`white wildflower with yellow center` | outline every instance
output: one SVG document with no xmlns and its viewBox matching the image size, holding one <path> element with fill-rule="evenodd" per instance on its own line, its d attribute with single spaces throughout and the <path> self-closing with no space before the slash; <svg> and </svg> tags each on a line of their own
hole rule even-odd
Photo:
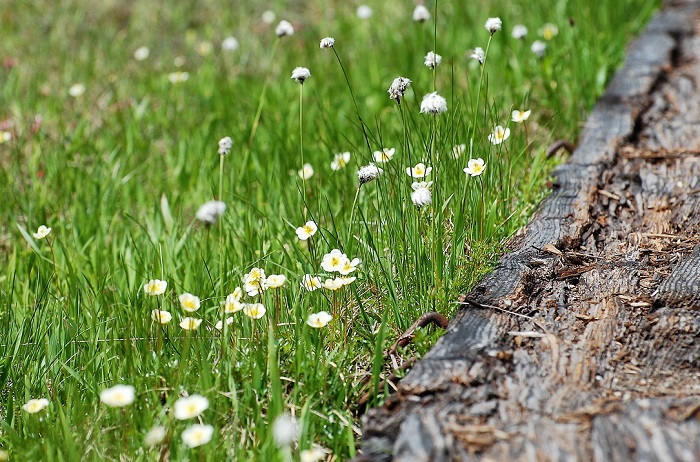
<svg viewBox="0 0 700 462">
<path fill-rule="evenodd" d="M 489 134 L 488 139 L 491 143 L 495 145 L 499 145 L 509 138 L 510 134 L 510 128 L 505 128 L 500 125 L 495 127 L 493 133 Z"/>
<path fill-rule="evenodd" d="M 12 138 L 12 133 L 8 131 L 0 131 L 0 144 L 1 144 L 5 142 L 9 142 Z"/>
<path fill-rule="evenodd" d="M 348 257 L 338 249 L 334 249 L 324 256 L 321 265 L 324 270 L 328 272 L 336 272 L 340 271 L 343 267 Z"/>
<path fill-rule="evenodd" d="M 520 110 L 513 110 L 512 113 L 512 118 L 511 120 L 516 123 L 522 123 L 528 119 L 531 114 L 531 110 L 524 111 Z"/>
<path fill-rule="evenodd" d="M 33 233 L 33 237 L 36 239 L 43 239 L 47 236 L 49 235 L 53 228 L 49 228 L 44 225 L 40 225 L 36 233 Z"/>
<path fill-rule="evenodd" d="M 179 296 L 179 299 L 182 309 L 187 312 L 193 312 L 197 311 L 200 307 L 201 303 L 199 297 L 189 293 L 184 293 Z"/>
<path fill-rule="evenodd" d="M 142 46 L 135 50 L 133 57 L 138 61 L 143 61 L 149 57 L 150 53 L 150 51 L 148 47 Z"/>
<path fill-rule="evenodd" d="M 306 180 L 310 179 L 314 174 L 315 172 L 312 165 L 308 163 L 305 163 L 302 168 L 298 171 L 298 175 L 301 179 Z"/>
<path fill-rule="evenodd" d="M 211 42 L 207 41 L 200 41 L 196 46 L 196 52 L 201 56 L 207 56 L 211 54 L 213 50 L 213 45 Z"/>
<path fill-rule="evenodd" d="M 334 158 L 330 165 L 332 170 L 337 171 L 345 167 L 349 163 L 351 156 L 351 152 L 346 152 L 342 153 L 334 154 Z"/>
<path fill-rule="evenodd" d="M 259 303 L 253 303 L 251 304 L 246 304 L 243 310 L 244 314 L 253 319 L 259 319 L 263 317 L 266 313 L 266 309 L 263 304 Z"/>
<path fill-rule="evenodd" d="M 214 432 L 214 428 L 212 425 L 204 424 L 194 424 L 187 428 L 182 433 L 182 439 L 185 445 L 191 448 L 197 447 L 207 443 L 212 439 Z"/>
<path fill-rule="evenodd" d="M 346 257 L 338 271 L 341 275 L 345 276 L 355 271 L 361 262 L 360 258 L 355 258 L 351 260 Z"/>
<path fill-rule="evenodd" d="M 81 96 L 85 93 L 86 89 L 85 85 L 81 83 L 76 83 L 69 88 L 68 92 L 71 96 L 76 98 Z"/>
<path fill-rule="evenodd" d="M 317 276 L 313 276 L 309 274 L 305 274 L 302 278 L 301 285 L 303 288 L 310 292 L 320 289 L 322 285 L 321 279 Z"/>
<path fill-rule="evenodd" d="M 215 325 L 215 328 L 220 331 L 223 330 L 224 325 L 224 321 L 223 320 L 219 320 Z M 225 325 L 230 325 L 234 322 L 234 318 L 232 317 L 228 317 L 225 321 Z"/>
<path fill-rule="evenodd" d="M 407 167 L 406 172 L 410 177 L 415 178 L 423 178 L 432 172 L 432 167 L 426 167 L 424 163 L 419 163 L 414 167 Z"/>
<path fill-rule="evenodd" d="M 100 394 L 100 400 L 106 405 L 110 407 L 123 407 L 131 404 L 135 399 L 135 389 L 133 386 L 120 384 L 104 390 Z"/>
<path fill-rule="evenodd" d="M 466 151 L 466 144 L 460 144 L 453 147 L 452 152 L 454 158 L 457 159 Z"/>
<path fill-rule="evenodd" d="M 268 276 L 265 281 L 267 287 L 270 288 L 277 288 L 281 287 L 285 284 L 286 280 L 287 279 L 285 275 L 279 274 L 275 274 Z"/>
<path fill-rule="evenodd" d="M 26 403 L 22 406 L 23 410 L 31 414 L 37 413 L 45 409 L 50 403 L 48 399 L 44 398 L 40 398 L 38 399 L 31 399 Z"/>
<path fill-rule="evenodd" d="M 300 452 L 300 462 L 318 462 L 326 458 L 326 452 L 319 448 L 310 448 L 312 449 L 307 449 Z"/>
<path fill-rule="evenodd" d="M 482 174 L 485 168 L 486 164 L 482 158 L 475 159 L 470 159 L 468 163 L 468 167 L 462 170 L 473 177 L 478 176 Z"/>
<path fill-rule="evenodd" d="M 558 29 L 556 25 L 549 23 L 547 23 L 541 28 L 539 32 L 542 37 L 546 40 L 550 40 L 554 38 L 558 33 Z"/>
<path fill-rule="evenodd" d="M 317 232 L 318 228 L 314 221 L 307 221 L 305 224 L 297 228 L 296 229 L 296 234 L 299 239 L 303 241 L 307 240 Z"/>
<path fill-rule="evenodd" d="M 189 78 L 189 74 L 188 72 L 178 71 L 179 72 L 175 72 L 168 74 L 168 79 L 172 84 L 176 84 L 184 82 L 188 80 Z"/>
<path fill-rule="evenodd" d="M 322 286 L 326 289 L 329 290 L 334 291 L 339 289 L 343 287 L 344 286 L 343 281 L 339 278 L 341 277 L 337 277 L 333 279 L 326 279 Z"/>
<path fill-rule="evenodd" d="M 355 281 L 357 278 L 354 276 L 349 276 L 351 277 L 345 276 L 340 276 L 338 279 L 342 282 L 344 286 L 348 285 Z"/>
<path fill-rule="evenodd" d="M 376 151 L 373 153 L 374 161 L 378 163 L 382 163 L 389 162 L 394 156 L 395 152 L 395 148 L 384 148 L 380 151 Z"/>
<path fill-rule="evenodd" d="M 147 433 L 144 438 L 144 445 L 147 447 L 152 447 L 157 445 L 161 443 L 165 439 L 167 432 L 165 427 L 161 426 L 153 426 Z"/>
<path fill-rule="evenodd" d="M 202 323 L 202 319 L 190 317 L 186 317 L 184 318 L 183 318 L 179 325 L 183 330 L 197 330 L 201 324 Z"/>
<path fill-rule="evenodd" d="M 144 291 L 149 295 L 153 296 L 162 295 L 165 291 L 167 287 L 167 283 L 168 282 L 156 279 L 148 281 L 143 287 Z"/>
<path fill-rule="evenodd" d="M 310 314 L 307 319 L 307 325 L 313 328 L 321 328 L 325 327 L 328 323 L 332 321 L 333 317 L 329 313 L 325 311 L 321 311 L 321 312 Z"/>
<path fill-rule="evenodd" d="M 224 312 L 230 314 L 235 313 L 244 309 L 245 303 L 240 302 L 240 298 L 236 298 L 233 294 L 229 294 L 226 298 L 224 304 Z"/>
<path fill-rule="evenodd" d="M 207 398 L 198 394 L 179 398 L 174 404 L 174 417 L 179 420 L 185 420 L 196 417 L 203 413 L 209 406 L 209 402 Z"/>
<path fill-rule="evenodd" d="M 151 310 L 151 316 L 153 320 L 160 324 L 167 324 L 172 320 L 172 316 L 170 312 L 163 310 L 157 309 Z"/>
</svg>

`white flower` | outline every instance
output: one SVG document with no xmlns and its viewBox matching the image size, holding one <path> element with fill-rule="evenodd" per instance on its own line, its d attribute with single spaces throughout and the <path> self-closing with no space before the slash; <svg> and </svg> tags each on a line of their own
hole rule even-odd
<svg viewBox="0 0 700 462">
<path fill-rule="evenodd" d="M 341 276 L 336 279 L 340 279 L 344 286 L 347 285 L 348 285 L 355 281 L 357 278 L 353 276 L 349 277 L 343 276 Z"/>
<path fill-rule="evenodd" d="M 360 186 L 375 179 L 383 173 L 383 169 L 379 168 L 375 164 L 371 163 L 370 164 L 361 168 L 357 173 L 359 181 Z"/>
<path fill-rule="evenodd" d="M 26 403 L 22 407 L 25 411 L 31 414 L 37 413 L 45 409 L 50 403 L 48 399 L 44 398 L 40 398 L 38 399 L 31 399 Z"/>
<path fill-rule="evenodd" d="M 390 98 L 396 100 L 399 105 L 401 100 L 404 96 L 406 91 L 412 82 L 410 79 L 402 77 L 396 77 L 393 81 L 388 91 Z"/>
<path fill-rule="evenodd" d="M 413 12 L 413 20 L 422 23 L 430 19 L 430 14 L 428 10 L 424 5 L 420 4 L 418 5 L 417 5 Z"/>
<path fill-rule="evenodd" d="M 334 291 L 339 289 L 343 287 L 344 286 L 343 282 L 340 277 L 337 277 L 333 279 L 326 279 L 326 280 L 322 285 L 322 287 L 328 290 Z"/>
<path fill-rule="evenodd" d="M 499 125 L 494 128 L 493 133 L 488 136 L 488 140 L 494 145 L 498 145 L 507 140 L 510 134 L 510 129 L 503 127 Z"/>
<path fill-rule="evenodd" d="M 206 56 L 210 55 L 213 50 L 213 46 L 211 42 L 207 41 L 200 41 L 196 46 L 196 52 L 201 56 Z"/>
<path fill-rule="evenodd" d="M 183 56 L 178 56 L 174 58 L 173 62 L 176 67 L 183 67 L 186 62 L 185 57 Z"/>
<path fill-rule="evenodd" d="M 182 309 L 187 312 L 193 312 L 197 311 L 200 307 L 200 299 L 196 296 L 189 293 L 184 293 L 179 296 L 179 299 Z"/>
<path fill-rule="evenodd" d="M 257 295 L 263 292 L 268 288 L 266 282 L 266 277 L 258 280 L 247 282 L 244 283 L 244 289 L 247 294 L 252 297 Z"/>
<path fill-rule="evenodd" d="M 298 439 L 298 422 L 295 418 L 287 414 L 283 414 L 275 419 L 272 430 L 274 442 L 280 447 L 290 446 Z"/>
<path fill-rule="evenodd" d="M 84 84 L 80 83 L 76 83 L 69 88 L 68 92 L 71 96 L 76 98 L 84 94 L 86 90 L 86 86 Z"/>
<path fill-rule="evenodd" d="M 485 168 L 485 164 L 483 159 L 479 158 L 475 159 L 470 159 L 468 163 L 468 167 L 462 170 L 473 177 L 478 176 L 482 174 Z"/>
<path fill-rule="evenodd" d="M 200 446 L 209 442 L 213 436 L 214 428 L 212 425 L 204 424 L 195 424 L 182 431 L 182 440 L 188 447 L 192 448 Z"/>
<path fill-rule="evenodd" d="M 183 330 L 197 330 L 200 325 L 201 325 L 202 321 L 202 319 L 194 318 L 190 317 L 186 317 L 184 318 L 183 318 L 179 325 Z"/>
<path fill-rule="evenodd" d="M 344 264 L 348 257 L 338 249 L 334 249 L 325 255 L 324 256 L 321 265 L 324 270 L 328 272 L 336 272 L 343 268 Z"/>
<path fill-rule="evenodd" d="M 455 159 L 458 159 L 466 150 L 466 144 L 461 144 L 454 146 L 452 150 L 452 153 Z"/>
<path fill-rule="evenodd" d="M 538 40 L 534 41 L 531 46 L 531 51 L 539 58 L 541 58 L 545 56 L 547 46 L 545 42 Z"/>
<path fill-rule="evenodd" d="M 265 272 L 262 268 L 253 267 L 248 274 L 243 275 L 243 281 L 249 283 L 254 282 L 258 282 L 265 279 Z"/>
<path fill-rule="evenodd" d="M 175 84 L 187 81 L 189 78 L 189 73 L 187 72 L 182 72 L 178 71 L 178 72 L 169 73 L 168 78 L 171 83 Z"/>
<path fill-rule="evenodd" d="M 314 291 L 322 287 L 321 279 L 317 276 L 313 276 L 309 274 L 305 274 L 302 278 L 301 287 L 305 288 L 308 292 Z"/>
<path fill-rule="evenodd" d="M 413 192 L 411 195 L 411 199 L 414 204 L 419 208 L 431 204 L 432 200 L 430 188 L 433 182 L 413 182 L 412 185 Z"/>
<path fill-rule="evenodd" d="M 300 452 L 300 462 L 318 462 L 326 457 L 326 453 L 322 450 L 318 448 L 313 448 L 311 449 L 307 449 Z"/>
<path fill-rule="evenodd" d="M 318 229 L 316 224 L 312 221 L 307 221 L 303 226 L 296 228 L 296 233 L 297 237 L 301 240 L 307 240 L 316 233 Z"/>
<path fill-rule="evenodd" d="M 513 110 L 512 113 L 512 118 L 511 120 L 516 123 L 522 123 L 528 119 L 531 114 L 531 110 L 524 111 L 518 110 Z"/>
<path fill-rule="evenodd" d="M 221 47 L 223 51 L 234 51 L 238 49 L 239 48 L 239 44 L 238 40 L 234 37 L 231 36 L 226 38 L 222 41 Z"/>
<path fill-rule="evenodd" d="M 426 176 L 431 173 L 432 167 L 426 167 L 424 163 L 419 163 L 414 167 L 407 167 L 406 172 L 410 177 L 415 178 L 422 178 Z"/>
<path fill-rule="evenodd" d="M 12 138 L 12 133 L 8 131 L 0 131 L 0 144 L 7 142 L 9 142 Z"/>
<path fill-rule="evenodd" d="M 329 313 L 325 311 L 321 311 L 321 312 L 310 314 L 307 319 L 307 325 L 313 328 L 322 328 L 326 326 L 333 318 Z"/>
<path fill-rule="evenodd" d="M 48 236 L 52 229 L 45 226 L 46 225 L 40 225 L 36 233 L 33 233 L 33 237 L 36 239 L 43 239 L 47 236 Z"/>
<path fill-rule="evenodd" d="M 278 288 L 282 286 L 283 286 L 286 281 L 286 277 L 285 275 L 277 274 L 272 274 L 266 278 L 265 283 L 268 288 Z"/>
<path fill-rule="evenodd" d="M 308 163 L 305 163 L 302 168 L 298 172 L 299 177 L 304 180 L 307 180 L 311 178 L 314 174 L 315 173 L 312 165 Z"/>
<path fill-rule="evenodd" d="M 373 153 L 374 161 L 378 163 L 384 163 L 390 161 L 393 157 L 395 153 L 395 148 L 384 148 L 380 151 L 376 151 Z"/>
<path fill-rule="evenodd" d="M 515 39 L 523 39 L 527 36 L 528 30 L 524 25 L 520 24 L 518 24 L 513 27 L 511 36 Z"/>
<path fill-rule="evenodd" d="M 480 47 L 476 47 L 470 57 L 476 60 L 481 64 L 483 65 L 485 61 L 485 54 L 484 50 Z"/>
<path fill-rule="evenodd" d="M 558 29 L 556 25 L 547 22 L 539 32 L 542 37 L 546 40 L 550 40 L 555 36 L 558 34 Z"/>
<path fill-rule="evenodd" d="M 331 169 L 335 171 L 339 170 L 345 167 L 349 163 L 351 156 L 351 152 L 346 152 L 342 153 L 334 154 L 334 158 L 330 165 Z"/>
<path fill-rule="evenodd" d="M 172 319 L 172 316 L 170 312 L 163 310 L 158 309 L 154 309 L 151 313 L 151 316 L 153 320 L 161 324 L 165 324 L 169 323 Z"/>
<path fill-rule="evenodd" d="M 311 75 L 309 69 L 304 67 L 297 67 L 293 70 L 291 78 L 298 82 L 298 83 L 303 84 Z"/>
<path fill-rule="evenodd" d="M 135 50 L 134 55 L 133 55 L 135 60 L 139 61 L 143 61 L 147 59 L 150 55 L 150 51 L 148 47 L 142 46 Z"/>
<path fill-rule="evenodd" d="M 320 42 L 320 48 L 323 49 L 330 48 L 334 47 L 335 39 L 331 37 L 325 37 L 327 38 L 323 38 Z"/>
<path fill-rule="evenodd" d="M 224 305 L 224 313 L 234 313 L 240 311 L 244 308 L 245 304 L 240 302 L 242 291 L 239 286 L 234 293 L 228 295 L 225 300 Z M 236 292 L 237 291 L 240 293 L 236 294 Z"/>
<path fill-rule="evenodd" d="M 224 325 L 224 321 L 220 320 L 216 323 L 215 328 L 220 331 L 223 329 Z M 225 320 L 225 324 L 228 325 L 232 324 L 234 322 L 234 318 L 233 317 L 229 317 Z"/>
<path fill-rule="evenodd" d="M 167 287 L 167 283 L 168 282 L 156 279 L 153 279 L 143 286 L 144 291 L 149 295 L 155 296 L 160 295 L 164 293 Z"/>
<path fill-rule="evenodd" d="M 283 20 L 276 26 L 275 32 L 278 37 L 290 36 L 294 34 L 294 28 L 290 22 Z"/>
<path fill-rule="evenodd" d="M 201 221 L 207 225 L 211 225 L 216 223 L 221 215 L 225 212 L 226 208 L 226 204 L 221 201 L 213 200 L 207 202 L 201 206 L 198 210 L 196 214 L 196 218 Z"/>
<path fill-rule="evenodd" d="M 425 57 L 425 65 L 431 69 L 433 69 L 437 67 L 441 62 L 442 61 L 442 57 L 432 51 L 430 51 Z"/>
<path fill-rule="evenodd" d="M 276 16 L 274 12 L 270 10 L 265 10 L 267 11 L 264 11 L 261 17 L 262 21 L 267 24 L 271 24 L 275 21 L 276 17 Z"/>
<path fill-rule="evenodd" d="M 447 111 L 447 104 L 445 99 L 436 92 L 425 95 L 422 99 L 420 113 L 427 113 L 436 115 Z"/>
<path fill-rule="evenodd" d="M 218 144 L 219 148 L 218 149 L 219 156 L 220 155 L 224 156 L 229 154 L 232 147 L 233 143 L 232 139 L 230 137 L 226 136 L 219 141 Z"/>
<path fill-rule="evenodd" d="M 244 314 L 254 319 L 259 319 L 264 316 L 266 312 L 266 308 L 260 303 L 254 303 L 250 304 L 246 304 L 243 310 Z"/>
<path fill-rule="evenodd" d="M 351 260 L 347 257 L 338 271 L 341 275 L 345 276 L 355 271 L 361 262 L 360 258 L 355 258 Z M 344 283 L 347 284 L 347 282 Z"/>
<path fill-rule="evenodd" d="M 112 407 L 123 407 L 132 403 L 135 399 L 135 389 L 133 386 L 120 384 L 104 390 L 100 394 L 100 400 L 106 405 Z"/>
<path fill-rule="evenodd" d="M 493 36 L 496 32 L 501 30 L 502 26 L 502 22 L 500 18 L 490 18 L 486 21 L 485 26 L 486 30 Z"/>
<path fill-rule="evenodd" d="M 373 11 L 370 7 L 365 5 L 362 5 L 357 8 L 357 12 L 356 13 L 358 18 L 363 19 L 369 19 L 372 15 Z"/>
<path fill-rule="evenodd" d="M 203 413 L 209 406 L 209 402 L 207 398 L 198 394 L 179 398 L 174 404 L 174 417 L 179 420 L 185 420 L 196 417 Z"/>
<path fill-rule="evenodd" d="M 144 446 L 151 447 L 159 444 L 165 439 L 167 432 L 165 427 L 161 426 L 155 426 L 150 429 L 144 438 Z"/>
</svg>

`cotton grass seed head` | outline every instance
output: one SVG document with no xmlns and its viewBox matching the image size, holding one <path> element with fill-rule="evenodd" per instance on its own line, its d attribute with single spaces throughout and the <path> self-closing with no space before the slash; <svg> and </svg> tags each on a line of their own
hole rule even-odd
<svg viewBox="0 0 700 462">
<path fill-rule="evenodd" d="M 147 433 L 144 438 L 144 445 L 147 447 L 152 447 L 157 445 L 161 443 L 165 439 L 167 432 L 165 427 L 161 426 L 153 426 Z"/>
<path fill-rule="evenodd" d="M 362 5 L 357 8 L 357 12 L 356 13 L 358 18 L 363 19 L 369 19 L 372 15 L 373 11 L 372 10 L 369 6 L 365 5 Z"/>
<path fill-rule="evenodd" d="M 475 159 L 470 159 L 468 162 L 468 167 L 463 169 L 465 173 L 473 177 L 478 176 L 482 174 L 485 168 L 486 164 L 482 158 Z"/>
<path fill-rule="evenodd" d="M 396 77 L 393 81 L 388 91 L 390 99 L 393 99 L 397 101 L 397 104 L 400 104 L 402 98 L 404 97 L 405 93 L 412 82 L 410 79 L 402 77 Z"/>
<path fill-rule="evenodd" d="M 540 40 L 537 40 L 531 44 L 531 50 L 535 55 L 535 56 L 539 58 L 543 58 L 545 56 L 547 47 L 546 43 Z"/>
<path fill-rule="evenodd" d="M 40 225 L 36 233 L 33 233 L 33 237 L 36 239 L 43 239 L 47 236 L 49 235 L 53 228 L 49 228 L 44 225 Z"/>
<path fill-rule="evenodd" d="M 135 389 L 133 386 L 120 384 L 104 390 L 100 393 L 100 398 L 101 402 L 110 407 L 123 407 L 131 404 L 135 399 Z"/>
<path fill-rule="evenodd" d="M 425 65 L 431 69 L 435 69 L 441 62 L 442 61 L 442 57 L 434 52 L 430 50 L 425 57 L 425 62 L 424 60 Z"/>
<path fill-rule="evenodd" d="M 307 221 L 305 224 L 297 228 L 296 229 L 296 234 L 299 239 L 303 241 L 307 240 L 316 233 L 318 229 L 316 223 L 312 221 Z"/>
<path fill-rule="evenodd" d="M 194 424 L 187 428 L 182 433 L 182 440 L 184 444 L 191 448 L 197 447 L 207 443 L 211 440 L 214 432 L 214 428 L 212 425 L 204 424 Z"/>
<path fill-rule="evenodd" d="M 490 18 L 486 21 L 485 26 L 486 30 L 492 35 L 501 30 L 502 26 L 502 22 L 501 19 L 496 17 L 497 18 Z"/>
<path fill-rule="evenodd" d="M 262 14 L 261 18 L 264 24 L 271 24 L 275 21 L 276 17 L 276 14 L 271 10 L 267 10 L 262 13 Z"/>
<path fill-rule="evenodd" d="M 334 158 L 330 165 L 332 170 L 337 171 L 345 167 L 350 162 L 351 156 L 351 152 L 346 152 L 342 153 L 334 154 Z"/>
<path fill-rule="evenodd" d="M 263 304 L 259 303 L 254 303 L 250 304 L 246 304 L 242 312 L 247 316 L 253 319 L 259 319 L 263 317 L 266 313 L 266 309 Z"/>
<path fill-rule="evenodd" d="M 526 38 L 528 31 L 528 30 L 525 25 L 519 24 L 513 27 L 511 35 L 514 39 L 522 39 Z"/>
<path fill-rule="evenodd" d="M 483 65 L 486 59 L 484 50 L 480 47 L 476 47 L 470 56 L 470 58 L 477 60 L 481 65 Z"/>
<path fill-rule="evenodd" d="M 223 138 L 218 142 L 218 151 L 219 155 L 223 156 L 227 156 L 230 152 L 231 149 L 233 145 L 233 140 L 229 137 L 227 136 Z"/>
<path fill-rule="evenodd" d="M 327 38 L 323 38 L 320 42 L 320 48 L 322 49 L 326 49 L 334 47 L 335 39 L 331 37 L 325 37 Z"/>
<path fill-rule="evenodd" d="M 500 125 L 495 127 L 493 132 L 488 136 L 488 140 L 494 145 L 498 145 L 502 143 L 507 140 L 510 135 L 510 128 L 505 128 Z"/>
<path fill-rule="evenodd" d="M 207 202 L 201 206 L 198 210 L 196 214 L 196 218 L 203 223 L 208 226 L 215 224 L 218 220 L 221 215 L 225 212 L 226 208 L 226 204 L 221 201 L 213 200 Z"/>
<path fill-rule="evenodd" d="M 22 409 L 28 413 L 33 414 L 37 413 L 45 409 L 49 404 L 49 400 L 45 398 L 41 398 L 37 399 L 30 399 L 26 404 L 22 405 Z"/>
<path fill-rule="evenodd" d="M 167 287 L 167 283 L 168 282 L 156 279 L 148 281 L 143 287 L 144 291 L 149 295 L 153 296 L 162 295 L 165 291 Z"/>
<path fill-rule="evenodd" d="M 371 163 L 366 166 L 363 166 L 357 173 L 359 181 L 359 185 L 361 186 L 364 184 L 374 180 L 380 176 L 384 170 Z"/>
<path fill-rule="evenodd" d="M 239 44 L 238 40 L 234 37 L 231 36 L 224 39 L 221 44 L 221 47 L 223 51 L 230 52 L 237 50 L 239 48 Z"/>
<path fill-rule="evenodd" d="M 172 316 L 170 312 L 163 310 L 157 309 L 151 310 L 151 316 L 154 321 L 160 324 L 167 324 L 172 320 Z"/>
<path fill-rule="evenodd" d="M 512 113 L 512 118 L 511 120 L 516 123 L 522 123 L 526 121 L 529 117 L 531 114 L 531 110 L 524 111 L 520 110 L 513 110 Z"/>
<path fill-rule="evenodd" d="M 139 61 L 143 61 L 147 59 L 150 55 L 150 51 L 148 47 L 142 46 L 135 50 L 134 55 L 133 55 L 135 60 Z"/>
<path fill-rule="evenodd" d="M 430 19 L 430 14 L 428 9 L 424 5 L 420 4 L 416 6 L 413 12 L 413 20 L 417 22 L 422 23 Z"/>
<path fill-rule="evenodd" d="M 291 78 L 295 80 L 297 82 L 301 84 L 303 84 L 311 75 L 309 69 L 304 67 L 297 67 L 293 70 Z"/>
<path fill-rule="evenodd" d="M 290 36 L 294 34 L 294 28 L 291 23 L 286 20 L 281 20 L 275 29 L 275 32 L 278 37 Z"/>
<path fill-rule="evenodd" d="M 424 96 L 421 105 L 420 112 L 430 114 L 436 115 L 447 111 L 447 104 L 445 98 L 441 96 L 436 92 L 432 92 Z"/>
<path fill-rule="evenodd" d="M 310 314 L 307 319 L 307 325 L 313 328 L 322 328 L 329 324 L 328 323 L 332 321 L 333 317 L 329 313 L 325 311 L 321 311 L 321 312 Z"/>
<path fill-rule="evenodd" d="M 299 427 L 297 419 L 287 414 L 282 414 L 275 419 L 272 430 L 274 440 L 278 447 L 286 447 L 290 446 L 296 442 L 298 437 Z"/>
<path fill-rule="evenodd" d="M 413 182 L 412 185 L 412 189 L 414 190 L 411 195 L 411 199 L 414 204 L 419 208 L 432 204 L 432 197 L 430 189 L 429 189 L 433 182 Z"/>
<path fill-rule="evenodd" d="M 174 417 L 178 420 L 187 420 L 201 415 L 209 406 L 209 402 L 207 398 L 198 394 L 179 398 L 174 404 Z"/>
</svg>

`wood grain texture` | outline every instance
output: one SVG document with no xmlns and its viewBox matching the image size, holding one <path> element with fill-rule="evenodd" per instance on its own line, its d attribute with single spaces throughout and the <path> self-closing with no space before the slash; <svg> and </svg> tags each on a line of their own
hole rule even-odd
<svg viewBox="0 0 700 462">
<path fill-rule="evenodd" d="M 630 47 L 625 64 L 593 110 L 570 162 L 556 169 L 552 194 L 544 200 L 530 224 L 513 239 L 499 266 L 473 289 L 434 348 L 419 361 L 381 408 L 371 409 L 365 416 L 361 461 L 507 461 L 700 461 L 700 194 L 700 92 L 695 78 L 700 74 L 699 1 L 677 1 L 668 3 Z"/>
</svg>

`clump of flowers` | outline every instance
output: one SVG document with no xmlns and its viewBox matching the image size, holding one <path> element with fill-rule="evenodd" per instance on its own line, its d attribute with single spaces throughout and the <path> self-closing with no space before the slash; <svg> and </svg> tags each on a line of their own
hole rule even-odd
<svg viewBox="0 0 700 462">
<path fill-rule="evenodd" d="M 277 26 L 275 32 L 278 37 L 290 36 L 294 34 L 294 28 L 291 23 L 286 20 L 281 20 Z"/>
<path fill-rule="evenodd" d="M 350 162 L 351 154 L 350 152 L 339 153 L 334 155 L 334 158 L 330 165 L 332 170 L 337 171 L 345 167 Z"/>
<path fill-rule="evenodd" d="M 162 295 L 165 291 L 167 287 L 167 283 L 168 282 L 156 279 L 148 281 L 143 287 L 144 291 L 149 295 L 153 296 Z"/>
<path fill-rule="evenodd" d="M 357 173 L 359 181 L 359 185 L 361 186 L 364 184 L 374 180 L 380 176 L 384 170 L 371 163 L 366 166 L 362 167 Z"/>
<path fill-rule="evenodd" d="M 321 312 L 310 314 L 307 319 L 307 325 L 313 328 L 321 328 L 325 327 L 328 323 L 332 321 L 333 317 L 329 313 L 325 311 L 321 311 Z"/>
<path fill-rule="evenodd" d="M 499 125 L 495 127 L 493 132 L 488 136 L 488 140 L 494 145 L 498 145 L 502 143 L 507 140 L 510 135 L 510 129 L 503 127 Z"/>
<path fill-rule="evenodd" d="M 476 159 L 470 159 L 468 162 L 468 167 L 463 170 L 466 173 L 473 177 L 478 176 L 482 174 L 485 168 L 485 162 L 481 157 Z"/>
<path fill-rule="evenodd" d="M 196 214 L 196 218 L 207 226 L 215 224 L 218 220 L 220 216 L 224 213 L 226 209 L 226 205 L 223 201 L 213 200 L 207 202 L 201 206 L 198 210 Z"/>
<path fill-rule="evenodd" d="M 404 97 L 405 93 L 412 82 L 410 79 L 402 77 L 396 77 L 393 81 L 388 91 L 390 99 L 396 100 L 397 104 L 400 104 L 402 98 Z"/>
<path fill-rule="evenodd" d="M 496 17 L 497 18 L 490 18 L 486 21 L 485 26 L 486 30 L 492 35 L 501 30 L 502 26 L 502 22 L 501 19 Z"/>
<path fill-rule="evenodd" d="M 49 235 L 53 228 L 49 228 L 44 225 L 40 225 L 36 233 L 33 233 L 33 237 L 36 239 L 43 239 L 47 236 Z"/>
<path fill-rule="evenodd" d="M 442 57 L 434 52 L 430 50 L 425 57 L 425 65 L 431 69 L 435 69 L 441 62 L 442 61 Z"/>
<path fill-rule="evenodd" d="M 432 182 L 423 182 L 416 182 L 412 183 L 412 187 L 413 191 L 411 195 L 411 199 L 414 204 L 419 208 L 432 204 L 432 198 L 430 188 L 432 186 Z"/>
<path fill-rule="evenodd" d="M 311 75 L 309 69 L 304 67 L 297 67 L 293 70 L 291 78 L 293 79 L 300 84 L 303 84 Z"/>
<path fill-rule="evenodd" d="M 104 390 L 100 393 L 100 400 L 106 405 L 110 407 L 123 407 L 131 404 L 135 399 L 135 388 L 130 385 L 119 384 Z"/>
<path fill-rule="evenodd" d="M 447 104 L 445 98 L 441 96 L 436 92 L 432 92 L 424 96 L 421 104 L 420 113 L 426 113 L 436 115 L 447 111 Z"/>
</svg>

